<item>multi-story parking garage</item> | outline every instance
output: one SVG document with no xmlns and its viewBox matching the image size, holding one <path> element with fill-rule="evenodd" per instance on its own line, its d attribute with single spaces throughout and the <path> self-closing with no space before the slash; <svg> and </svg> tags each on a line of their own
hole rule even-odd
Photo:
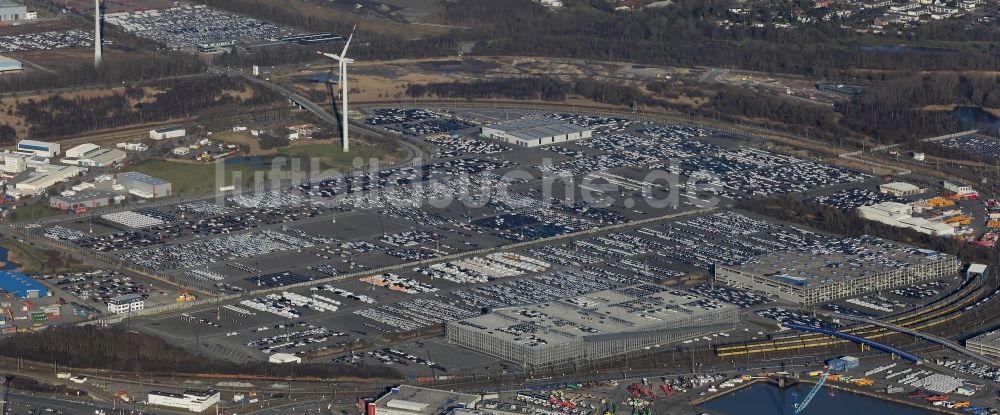
<svg viewBox="0 0 1000 415">
<path fill-rule="evenodd" d="M 717 264 L 715 268 L 715 280 L 736 288 L 759 291 L 796 304 L 815 304 L 859 295 L 875 291 L 958 274 L 961 267 L 960 261 L 954 256 L 865 236 L 840 240 L 836 243 L 801 251 L 784 251 L 756 257 L 742 265 L 730 266 Z"/>
<path fill-rule="evenodd" d="M 483 353 L 531 367 L 580 360 L 600 359 L 731 328 L 739 319 L 739 307 L 684 292 L 670 291 L 654 285 L 641 285 L 612 290 L 600 291 L 582 296 L 534 305 L 499 309 L 484 315 L 448 323 L 447 336 L 449 341 Z"/>
</svg>

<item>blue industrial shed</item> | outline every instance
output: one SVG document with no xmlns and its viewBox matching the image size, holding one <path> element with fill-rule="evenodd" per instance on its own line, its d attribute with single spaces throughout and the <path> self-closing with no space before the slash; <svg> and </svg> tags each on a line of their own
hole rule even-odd
<svg viewBox="0 0 1000 415">
<path fill-rule="evenodd" d="M 0 271 L 0 290 L 8 292 L 22 299 L 29 298 L 43 297 L 48 296 L 48 290 L 44 285 L 37 281 L 20 272 Z"/>
</svg>

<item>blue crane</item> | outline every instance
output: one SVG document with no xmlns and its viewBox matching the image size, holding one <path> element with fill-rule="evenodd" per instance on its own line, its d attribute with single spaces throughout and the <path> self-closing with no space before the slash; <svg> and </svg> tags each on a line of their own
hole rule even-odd
<svg viewBox="0 0 1000 415">
<path fill-rule="evenodd" d="M 820 390 L 825 383 L 830 374 L 829 372 L 824 372 L 818 381 L 810 391 L 805 398 L 801 403 L 794 406 L 794 414 L 798 414 L 805 410 L 811 401 Z"/>
</svg>

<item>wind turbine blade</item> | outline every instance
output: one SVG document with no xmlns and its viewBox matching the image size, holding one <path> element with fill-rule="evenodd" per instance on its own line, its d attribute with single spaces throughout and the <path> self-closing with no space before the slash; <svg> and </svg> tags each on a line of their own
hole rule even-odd
<svg viewBox="0 0 1000 415">
<path fill-rule="evenodd" d="M 324 56 L 337 60 L 338 62 L 342 60 L 343 59 L 339 56 L 335 54 L 329 53 L 323 53 L 321 52 Z"/>
<path fill-rule="evenodd" d="M 347 41 L 344 46 L 342 53 L 339 55 L 342 57 L 346 57 L 346 53 L 348 49 L 350 43 L 353 37 L 353 34 L 356 28 L 356 24 L 352 29 L 352 30 Z"/>
</svg>

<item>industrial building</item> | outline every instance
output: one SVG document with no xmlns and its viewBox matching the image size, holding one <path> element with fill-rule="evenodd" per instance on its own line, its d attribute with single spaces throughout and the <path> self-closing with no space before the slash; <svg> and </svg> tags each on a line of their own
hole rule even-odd
<svg viewBox="0 0 1000 415">
<path fill-rule="evenodd" d="M 85 143 L 73 147 L 69 149 L 65 152 L 66 157 L 75 159 L 80 158 L 85 154 L 100 148 L 98 145 L 90 143 Z"/>
<path fill-rule="evenodd" d="M 7 292 L 19 298 L 24 299 L 30 298 L 45 297 L 50 294 L 44 285 L 22 273 L 9 271 L 0 271 L 0 290 Z"/>
<path fill-rule="evenodd" d="M 107 305 L 109 312 L 116 314 L 121 314 L 138 311 L 144 309 L 144 298 L 138 294 L 127 294 L 112 298 L 108 301 Z"/>
<path fill-rule="evenodd" d="M 912 229 L 921 233 L 937 236 L 950 236 L 955 234 L 955 228 L 945 223 L 931 221 L 923 218 L 912 216 L 913 208 L 911 205 L 893 202 L 883 202 L 868 206 L 862 206 L 857 208 L 857 213 L 861 218 L 878 222 L 892 226 Z"/>
<path fill-rule="evenodd" d="M 23 64 L 18 60 L 4 56 L 0 56 L 0 74 L 4 73 L 13 72 L 17 72 L 23 70 Z"/>
<path fill-rule="evenodd" d="M 293 354 L 287 353 L 275 353 L 268 356 L 269 363 L 283 364 L 288 363 L 302 363 L 302 358 Z"/>
<path fill-rule="evenodd" d="M 3 168 L 4 172 L 9 173 L 20 173 L 26 171 L 28 167 L 28 160 L 31 156 L 19 153 L 4 153 L 3 158 L 4 165 Z"/>
<path fill-rule="evenodd" d="M 83 170 L 82 168 L 73 166 L 41 166 L 37 168 L 38 172 L 34 175 L 23 181 L 16 183 L 15 188 L 27 192 L 33 192 L 38 193 L 54 185 L 79 175 Z"/>
<path fill-rule="evenodd" d="M 365 404 L 364 413 L 368 415 L 435 415 L 446 414 L 455 409 L 474 407 L 480 401 L 481 397 L 476 395 L 405 385 L 401 385 L 390 389 L 388 393 L 371 402 Z"/>
<path fill-rule="evenodd" d="M 62 195 L 55 195 L 50 197 L 50 207 L 62 210 L 73 210 L 102 207 L 110 205 L 115 202 L 116 195 L 112 192 L 100 190 L 87 190 L 72 194 Z"/>
<path fill-rule="evenodd" d="M 641 285 L 593 293 L 578 297 L 534 305 L 496 309 L 488 314 L 448 323 L 446 333 L 448 341 L 476 351 L 520 364 L 526 367 L 536 367 L 550 364 L 601 359 L 635 351 L 648 347 L 682 340 L 730 328 L 739 320 L 739 309 L 735 306 L 687 293 L 677 293 L 652 285 Z"/>
<path fill-rule="evenodd" d="M 121 142 L 116 144 L 117 148 L 128 151 L 133 151 L 142 152 L 148 150 L 148 146 L 142 143 L 134 142 Z"/>
<path fill-rule="evenodd" d="M 482 136 L 503 141 L 507 143 L 527 147 L 535 147 L 543 145 L 584 139 L 592 136 L 593 130 L 560 120 L 545 118 L 539 119 L 524 119 L 504 122 L 488 126 L 482 127 Z"/>
<path fill-rule="evenodd" d="M 125 190 L 134 195 L 145 198 L 154 198 L 171 196 L 172 186 L 170 182 L 151 176 L 136 172 L 119 173 L 116 177 L 117 183 L 124 186 Z"/>
<path fill-rule="evenodd" d="M 125 160 L 127 155 L 124 151 L 114 148 L 101 148 L 97 146 L 89 145 L 82 145 L 66 151 L 66 154 L 68 158 L 61 160 L 62 163 L 87 167 L 105 167 L 117 165 Z M 73 155 L 69 154 L 73 150 Z"/>
<path fill-rule="evenodd" d="M 172 127 L 168 128 L 156 129 L 150 131 L 149 135 L 150 139 L 157 140 L 157 141 L 165 139 L 177 138 L 182 137 L 186 135 L 186 131 L 184 128 L 176 127 Z"/>
<path fill-rule="evenodd" d="M 191 412 L 199 413 L 209 409 L 212 405 L 216 405 L 220 400 L 221 395 L 218 391 L 212 390 L 188 390 L 181 394 L 155 391 L 149 392 L 147 401 L 150 405 L 154 405 L 185 409 Z"/>
<path fill-rule="evenodd" d="M 901 182 L 892 182 L 879 185 L 879 190 L 881 193 L 890 194 L 898 197 L 902 197 L 916 195 L 921 193 L 925 190 L 919 187 L 909 183 Z"/>
<path fill-rule="evenodd" d="M 60 154 L 60 144 L 33 140 L 22 140 L 17 143 L 16 150 L 19 152 L 50 158 Z"/>
<path fill-rule="evenodd" d="M 10 0 L 0 0 L 0 22 L 10 22 L 23 20 L 27 19 L 28 12 L 25 6 L 14 2 Z"/>
<path fill-rule="evenodd" d="M 966 341 L 966 348 L 971 351 L 989 358 L 1000 359 L 1000 331 L 991 331 L 967 340 Z"/>
<path fill-rule="evenodd" d="M 959 195 L 966 195 L 976 193 L 976 191 L 970 186 L 965 184 L 948 181 L 944 181 L 942 184 L 945 190 L 952 192 Z"/>
<path fill-rule="evenodd" d="M 783 251 L 756 257 L 744 264 L 732 266 L 719 264 L 715 265 L 715 280 L 735 288 L 758 291 L 795 304 L 810 305 L 916 283 L 922 281 L 949 277 L 957 274 L 961 268 L 961 262 L 954 256 L 930 250 L 921 249 L 869 236 L 847 238 L 805 251 Z"/>
</svg>

